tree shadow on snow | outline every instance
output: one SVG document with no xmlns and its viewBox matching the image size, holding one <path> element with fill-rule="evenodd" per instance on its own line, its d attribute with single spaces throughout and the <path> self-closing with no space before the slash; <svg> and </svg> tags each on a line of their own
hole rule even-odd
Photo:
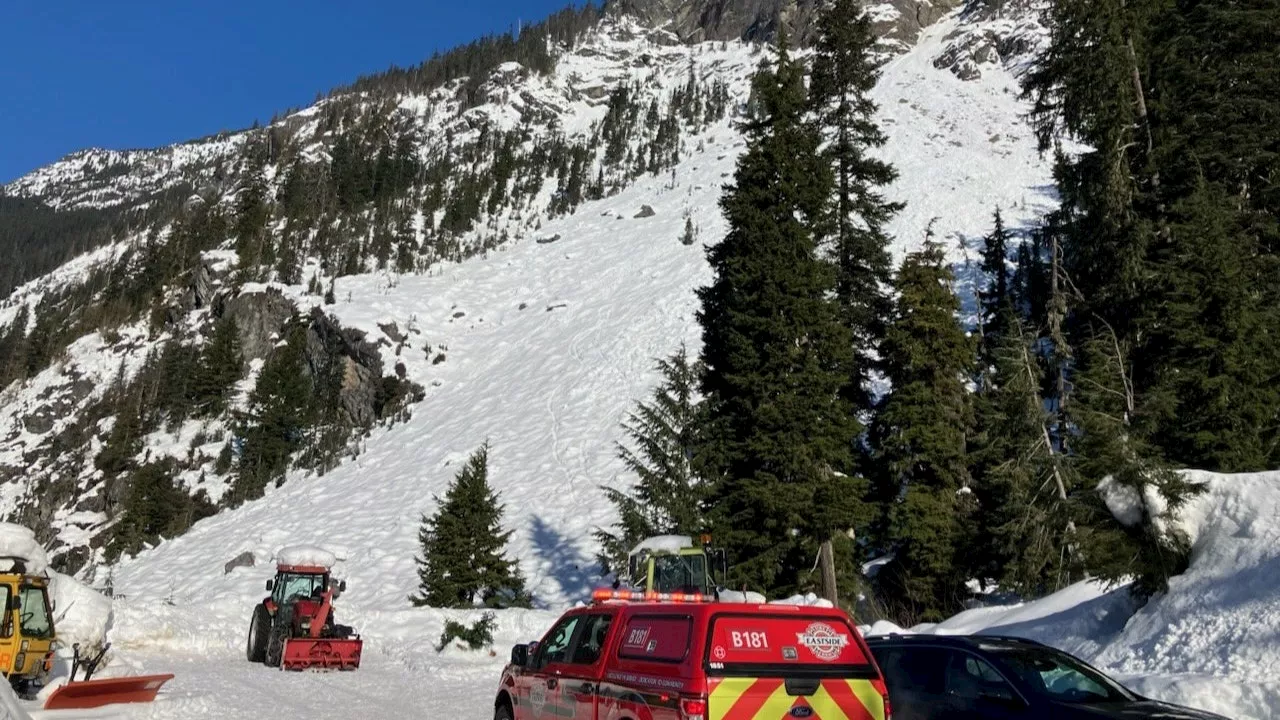
<svg viewBox="0 0 1280 720">
<path fill-rule="evenodd" d="M 548 577 L 558 585 L 561 593 L 567 601 L 589 601 L 596 579 L 600 577 L 600 569 L 595 559 L 584 555 L 574 542 L 540 517 L 534 517 L 532 521 L 531 541 L 540 560 L 550 567 L 537 577 L 530 579 L 539 584 Z M 536 599 L 538 607 L 552 607 L 544 600 Z"/>
</svg>

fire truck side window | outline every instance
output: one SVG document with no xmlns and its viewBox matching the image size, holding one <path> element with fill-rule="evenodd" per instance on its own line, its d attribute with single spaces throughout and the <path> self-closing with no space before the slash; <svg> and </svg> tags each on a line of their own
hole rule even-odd
<svg viewBox="0 0 1280 720">
<path fill-rule="evenodd" d="M 587 618 L 583 631 L 573 654 L 572 664 L 594 665 L 599 658 L 607 638 L 612 616 L 607 614 L 592 615 Z"/>
<path fill-rule="evenodd" d="M 538 647 L 537 654 L 538 659 L 536 666 L 540 668 L 552 663 L 562 663 L 566 661 L 567 651 L 581 617 L 582 616 L 573 616 L 562 621 L 549 633 L 545 642 Z"/>
</svg>

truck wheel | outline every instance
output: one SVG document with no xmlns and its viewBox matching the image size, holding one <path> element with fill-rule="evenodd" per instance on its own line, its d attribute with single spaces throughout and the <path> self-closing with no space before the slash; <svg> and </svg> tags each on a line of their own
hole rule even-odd
<svg viewBox="0 0 1280 720">
<path fill-rule="evenodd" d="M 506 702 L 500 703 L 495 710 L 494 720 L 513 720 L 513 717 L 511 707 Z"/>
<path fill-rule="evenodd" d="M 260 604 L 255 607 L 248 634 L 246 650 L 247 660 L 253 663 L 264 663 L 271 627 L 271 617 L 265 606 Z"/>
</svg>

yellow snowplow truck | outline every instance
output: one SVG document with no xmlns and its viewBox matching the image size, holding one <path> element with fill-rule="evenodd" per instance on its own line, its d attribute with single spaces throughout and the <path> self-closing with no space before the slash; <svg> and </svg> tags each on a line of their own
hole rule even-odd
<svg viewBox="0 0 1280 720">
<path fill-rule="evenodd" d="M 54 633 L 52 609 L 48 597 L 48 580 L 44 577 L 26 574 L 24 564 L 17 558 L 1 558 L 15 561 L 11 569 L 0 573 L 0 607 L 4 608 L 3 617 L 0 621 L 0 669 L 19 695 L 29 695 L 33 686 L 37 686 L 52 668 Z"/>
</svg>

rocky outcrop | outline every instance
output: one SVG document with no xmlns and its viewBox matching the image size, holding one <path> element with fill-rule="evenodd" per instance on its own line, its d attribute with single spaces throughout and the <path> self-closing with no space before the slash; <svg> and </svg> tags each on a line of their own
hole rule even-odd
<svg viewBox="0 0 1280 720">
<path fill-rule="evenodd" d="M 382 380 L 382 360 L 376 345 L 367 341 L 364 332 L 341 326 L 336 319 L 323 313 L 319 308 L 312 308 L 307 332 L 306 363 L 314 379 L 327 378 L 332 373 L 337 375 L 339 383 L 337 412 L 343 424 L 350 427 L 368 427 L 380 416 L 380 399 Z"/>
<path fill-rule="evenodd" d="M 945 39 L 944 49 L 932 62 L 936 68 L 949 70 L 962 80 L 973 80 L 982 76 L 984 66 L 1002 65 L 1013 66 L 1029 62 L 1040 50 L 1047 38 L 1046 32 L 1034 13 L 1030 0 L 969 0 L 963 12 L 964 23 Z"/>
<path fill-rule="evenodd" d="M 236 322 L 243 359 L 247 362 L 251 360 L 265 358 L 280 338 L 280 334 L 286 323 L 296 312 L 295 306 L 277 290 L 269 287 L 266 291 L 242 293 L 226 301 L 224 312 Z"/>
<path fill-rule="evenodd" d="M 628 15 L 651 27 L 667 29 L 685 42 L 720 40 L 772 41 L 782 29 L 795 44 L 806 45 L 814 39 L 816 18 L 826 3 L 821 0 L 613 0 L 606 4 L 606 12 L 615 16 Z M 867 6 L 877 33 L 889 49 L 905 50 L 913 45 L 921 32 L 961 4 L 959 0 L 889 0 Z"/>
</svg>

